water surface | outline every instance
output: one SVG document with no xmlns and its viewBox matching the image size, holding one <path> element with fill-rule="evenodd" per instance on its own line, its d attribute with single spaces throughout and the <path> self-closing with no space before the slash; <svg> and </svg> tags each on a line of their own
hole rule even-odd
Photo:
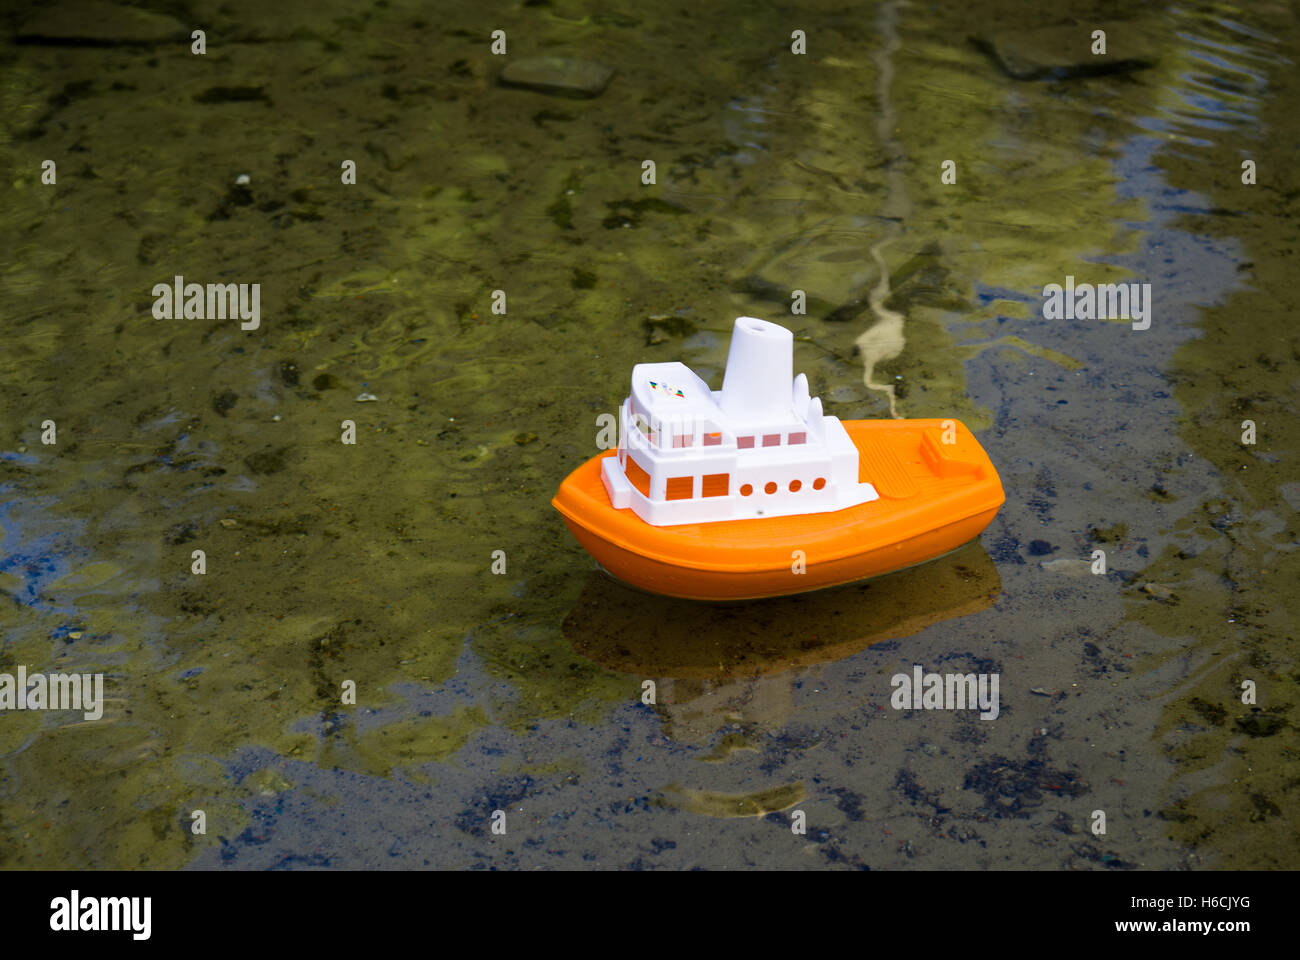
<svg viewBox="0 0 1300 960">
<path fill-rule="evenodd" d="M 484 17 L 480 4 L 274 5 L 232 0 L 206 16 L 212 48 L 13 44 L 4 47 L 0 150 L 10 189 L 3 211 L 0 503 L 1 670 L 104 672 L 110 698 L 101 721 L 26 712 L 0 716 L 0 863 L 9 868 L 652 867 L 1173 869 L 1297 866 L 1296 836 L 1295 429 L 1296 18 L 1284 5 L 1165 5 L 1142 15 L 1155 66 L 1135 73 L 1033 82 L 1010 79 L 968 38 L 1058 23 L 1036 3 L 807 5 L 794 15 L 732 1 L 693 9 L 551 0 Z M 844 417 L 957 416 L 974 429 L 1001 472 L 1008 502 L 980 542 L 932 566 L 814 597 L 699 611 L 601 581 L 548 502 L 565 473 L 596 452 L 597 416 L 617 409 L 634 362 L 683 359 L 719 387 L 730 325 L 746 313 L 793 328 L 796 364 L 832 413 Z M 565 54 L 618 66 L 604 94 L 582 101 L 498 86 L 487 34 L 507 29 L 510 55 Z M 912 668 L 1000 674 L 1001 715 L 892 710 L 889 676 Z M 261 282 L 263 325 L 153 318 L 150 288 L 179 274 L 198 282 Z M 1041 290 L 1065 279 L 1153 284 L 1153 324 L 1043 320 Z M 1111 16 L 1107 3 L 1077 3 L 1069 15 L 1081 24 Z M 789 54 L 790 30 L 807 31 L 808 54 Z M 53 158 L 58 186 L 39 184 L 40 162 Z M 1085 572 L 1096 549 L 1108 554 L 1104 577 Z M 794 288 L 808 293 L 807 315 L 789 314 Z M 808 836 L 791 836 L 791 811 L 806 812 Z M 357 445 L 338 443 L 343 419 L 356 421 Z M 1241 184 L 1241 160 L 1257 161 L 1258 184 Z M 57 421 L 57 445 L 39 442 L 43 420 Z M 192 550 L 207 552 L 207 574 L 190 574 Z M 643 680 L 658 682 L 659 703 L 640 702 Z M 1258 704 L 1240 702 L 1242 680 L 1256 681 Z M 357 185 L 338 182 L 346 159 L 357 162 Z M 509 833 L 493 837 L 488 818 L 500 808 Z M 657 184 L 641 184 L 643 160 L 657 162 Z"/>
</svg>

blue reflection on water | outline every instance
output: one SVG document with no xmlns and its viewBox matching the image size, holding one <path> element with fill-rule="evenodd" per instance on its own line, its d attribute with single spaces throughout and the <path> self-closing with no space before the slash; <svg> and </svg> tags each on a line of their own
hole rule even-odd
<svg viewBox="0 0 1300 960">
<path fill-rule="evenodd" d="M 47 587 L 71 572 L 73 552 L 80 552 L 74 546 L 76 538 L 73 532 L 62 530 L 38 534 L 23 532 L 31 525 L 23 522 L 54 508 L 57 498 L 49 497 L 14 499 L 16 491 L 13 485 L 0 485 L 0 528 L 3 532 L 0 572 L 20 577 L 23 582 L 10 593 L 19 602 L 36 609 L 73 616 L 77 609 L 71 604 L 50 603 L 47 599 Z M 66 623 L 56 629 L 53 635 L 59 639 L 77 628 L 75 624 Z M 63 523 L 73 522 L 64 517 Z"/>
</svg>

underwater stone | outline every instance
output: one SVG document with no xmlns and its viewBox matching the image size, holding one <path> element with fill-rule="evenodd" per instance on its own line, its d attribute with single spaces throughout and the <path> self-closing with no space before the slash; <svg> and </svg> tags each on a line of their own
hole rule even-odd
<svg viewBox="0 0 1300 960">
<path fill-rule="evenodd" d="M 256 452 L 245 458 L 244 462 L 254 474 L 265 475 L 277 473 L 283 470 L 286 465 L 285 455 L 288 447 L 275 450 L 267 450 Z"/>
<path fill-rule="evenodd" d="M 1090 575 L 1092 571 L 1092 564 L 1086 560 L 1070 558 L 1060 558 L 1052 560 L 1039 562 L 1040 567 L 1044 570 L 1051 572 L 1080 577 Z"/>
<path fill-rule="evenodd" d="M 1030 29 L 1012 29 L 971 38 L 975 45 L 987 52 L 1008 76 L 1021 80 L 1060 79 L 1127 72 L 1153 66 L 1157 59 L 1154 46 L 1144 24 L 1138 21 L 1113 21 L 1100 23 L 1059 26 Z M 1106 54 L 1092 54 L 1093 30 L 1104 30 L 1106 42 Z"/>
<path fill-rule="evenodd" d="M 1252 713 L 1252 715 L 1236 718 L 1235 722 L 1240 729 L 1252 737 L 1263 737 L 1272 736 L 1287 725 L 1285 718 L 1274 714 Z"/>
<path fill-rule="evenodd" d="M 16 34 L 17 39 L 93 43 L 106 45 L 162 42 L 188 36 L 188 30 L 181 22 L 169 16 L 98 0 L 74 0 L 74 2 L 47 6 L 25 21 Z"/>
<path fill-rule="evenodd" d="M 593 98 L 602 93 L 615 72 L 614 68 L 592 61 L 553 56 L 546 56 L 513 61 L 502 70 L 499 81 L 504 86 L 530 89 L 538 92 L 578 98 Z"/>
</svg>

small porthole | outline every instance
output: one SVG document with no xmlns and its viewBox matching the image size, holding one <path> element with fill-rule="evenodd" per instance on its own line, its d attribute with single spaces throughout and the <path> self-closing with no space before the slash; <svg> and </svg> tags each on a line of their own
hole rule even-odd
<svg viewBox="0 0 1300 960">
<path fill-rule="evenodd" d="M 802 483 L 797 479 L 790 482 L 789 487 L 790 492 L 797 492 L 801 489 Z"/>
<path fill-rule="evenodd" d="M 750 496 L 753 491 L 752 485 L 748 484 L 743 484 L 740 488 L 740 492 L 742 496 Z"/>
<path fill-rule="evenodd" d="M 815 480 L 813 485 L 815 490 L 820 490 L 824 488 L 826 484 L 826 480 L 820 477 Z"/>
<path fill-rule="evenodd" d="M 774 494 L 777 490 L 777 484 L 774 482 L 769 482 L 764 486 L 765 493 L 769 494 Z"/>
</svg>

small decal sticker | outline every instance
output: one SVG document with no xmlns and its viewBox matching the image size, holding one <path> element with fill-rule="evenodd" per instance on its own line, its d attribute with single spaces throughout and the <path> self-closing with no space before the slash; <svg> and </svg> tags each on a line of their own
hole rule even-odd
<svg viewBox="0 0 1300 960">
<path fill-rule="evenodd" d="M 685 398 L 685 394 L 679 389 L 669 384 L 660 382 L 649 381 L 651 388 L 671 396 L 673 396 Z"/>
</svg>

